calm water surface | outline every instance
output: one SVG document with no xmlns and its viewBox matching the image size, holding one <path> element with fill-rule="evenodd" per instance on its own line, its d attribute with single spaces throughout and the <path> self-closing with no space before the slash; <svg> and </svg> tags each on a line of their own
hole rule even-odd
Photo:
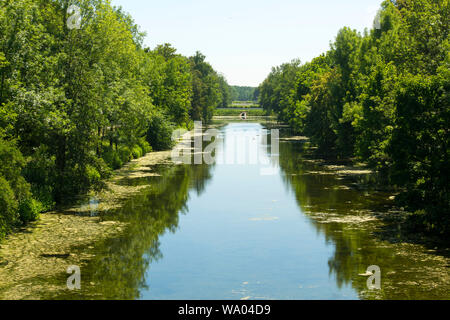
<svg viewBox="0 0 450 320">
<path fill-rule="evenodd" d="M 128 229 L 122 237 L 97 244 L 95 258 L 82 272 L 84 287 L 74 298 L 151 299 L 420 299 L 449 299 L 448 267 L 445 257 L 410 244 L 401 244 L 374 234 L 380 227 L 373 215 L 387 210 L 390 205 L 389 194 L 370 189 L 370 175 L 358 174 L 349 175 L 328 171 L 303 157 L 302 142 L 281 141 L 278 156 L 271 154 L 270 137 L 266 143 L 264 136 L 266 129 L 261 123 L 227 123 L 221 129 L 221 138 L 216 156 L 226 160 L 212 165 L 163 165 L 152 167 L 162 176 L 149 178 L 123 179 L 123 185 L 148 185 L 142 192 L 125 203 L 121 209 L 103 218 L 130 223 Z M 366 277 L 361 276 L 370 265 L 379 265 L 382 271 L 382 291 L 367 291 Z M 68 298 L 63 295 L 54 298 Z"/>
</svg>

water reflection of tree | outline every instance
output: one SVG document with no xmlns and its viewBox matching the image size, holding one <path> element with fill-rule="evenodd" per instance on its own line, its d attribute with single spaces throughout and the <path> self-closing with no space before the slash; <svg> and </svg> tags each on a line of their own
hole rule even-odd
<svg viewBox="0 0 450 320">
<path fill-rule="evenodd" d="M 357 215 L 359 210 L 368 210 L 373 205 L 372 198 L 364 196 L 363 192 L 356 190 L 343 190 L 335 187 L 343 183 L 333 175 L 327 175 L 307 174 L 311 171 L 323 171 L 322 167 L 310 162 L 306 162 L 302 158 L 301 146 L 296 143 L 280 143 L 280 166 L 283 172 L 283 179 L 287 186 L 293 189 L 299 206 L 306 215 L 310 216 L 312 225 L 321 233 L 325 235 L 327 243 L 332 243 L 335 248 L 334 254 L 328 261 L 330 275 L 334 275 L 337 284 L 340 289 L 343 285 L 351 284 L 360 295 L 365 298 L 374 298 L 375 296 L 361 294 L 367 291 L 366 282 L 367 278 L 357 275 L 365 272 L 369 265 L 376 264 L 380 266 L 385 273 L 392 270 L 391 264 L 394 254 L 387 248 L 379 248 L 368 230 L 350 226 L 345 223 L 323 223 L 315 217 L 322 214 L 345 215 Z M 351 205 L 347 204 L 351 200 Z M 350 213 L 350 209 L 355 210 Z"/>
<path fill-rule="evenodd" d="M 185 212 L 190 190 L 194 190 L 200 195 L 205 188 L 206 183 L 211 177 L 211 166 L 173 166 L 165 168 L 161 173 L 161 177 L 153 177 L 149 187 L 128 201 L 108 219 L 127 223 L 127 230 L 121 237 L 107 240 L 96 247 L 98 254 L 83 271 L 83 285 L 82 290 L 79 294 L 84 298 L 117 299 L 134 299 L 139 298 L 141 289 L 146 288 L 146 280 L 145 275 L 152 262 L 162 259 L 159 238 L 167 232 L 176 232 L 179 221 L 179 214 Z"/>
</svg>

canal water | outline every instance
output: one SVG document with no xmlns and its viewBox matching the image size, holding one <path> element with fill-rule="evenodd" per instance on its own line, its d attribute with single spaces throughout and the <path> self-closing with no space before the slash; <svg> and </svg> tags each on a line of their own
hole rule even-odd
<svg viewBox="0 0 450 320">
<path fill-rule="evenodd" d="M 374 187 L 370 173 L 340 164 L 327 164 L 310 157 L 302 139 L 291 139 L 283 130 L 279 139 L 265 123 L 238 122 L 220 125 L 220 137 L 217 141 L 216 162 L 211 164 L 191 165 L 187 164 L 154 166 L 150 168 L 159 176 L 122 179 L 122 185 L 145 186 L 140 193 L 125 202 L 121 208 L 102 218 L 128 223 L 127 230 L 121 237 L 105 241 L 95 246 L 96 255 L 82 271 L 83 290 L 75 293 L 66 293 L 46 298 L 107 299 L 322 299 L 448 299 L 450 290 L 448 262 L 448 252 L 397 240 L 395 233 L 377 219 L 393 208 L 392 195 Z M 368 289 L 367 268 L 374 265 L 381 269 L 381 289 Z"/>
</svg>

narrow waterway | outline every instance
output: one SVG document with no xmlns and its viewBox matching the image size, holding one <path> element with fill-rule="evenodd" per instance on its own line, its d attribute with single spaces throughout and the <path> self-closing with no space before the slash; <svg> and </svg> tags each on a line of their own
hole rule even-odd
<svg viewBox="0 0 450 320">
<path fill-rule="evenodd" d="M 261 123 L 238 122 L 225 124 L 220 127 L 220 138 L 215 156 L 220 160 L 210 165 L 161 165 L 150 168 L 159 175 L 147 177 L 123 178 L 121 184 L 145 186 L 140 192 L 104 218 L 127 223 L 127 227 L 122 236 L 95 244 L 95 257 L 81 270 L 82 290 L 75 292 L 65 291 L 56 295 L 46 296 L 44 288 L 42 297 L 56 299 L 70 298 L 83 299 L 103 298 L 122 299 L 433 299 L 448 299 L 450 290 L 448 252 L 399 241 L 393 235 L 385 235 L 383 225 L 377 218 L 392 207 L 390 194 L 371 188 L 372 174 L 355 168 L 325 166 L 305 157 L 302 139 L 289 139 L 282 133 L 278 149 L 271 145 L 272 138 L 268 127 Z M 381 290 L 368 290 L 366 271 L 372 264 L 381 268 Z M 61 272 L 61 278 L 48 281 L 64 281 L 68 276 Z"/>
</svg>

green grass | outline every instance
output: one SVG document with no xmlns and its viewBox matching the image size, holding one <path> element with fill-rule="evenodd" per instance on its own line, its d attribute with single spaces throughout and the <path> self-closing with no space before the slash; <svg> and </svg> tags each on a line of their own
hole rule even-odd
<svg viewBox="0 0 450 320">
<path fill-rule="evenodd" d="M 230 108 L 226 109 L 216 109 L 214 115 L 217 116 L 234 116 L 238 117 L 242 112 L 247 112 L 247 116 L 251 117 L 260 116 L 267 116 L 266 112 L 262 109 L 258 109 L 240 108 Z"/>
<path fill-rule="evenodd" d="M 228 107 L 231 108 L 260 108 L 259 104 L 254 101 L 235 101 Z"/>
</svg>

